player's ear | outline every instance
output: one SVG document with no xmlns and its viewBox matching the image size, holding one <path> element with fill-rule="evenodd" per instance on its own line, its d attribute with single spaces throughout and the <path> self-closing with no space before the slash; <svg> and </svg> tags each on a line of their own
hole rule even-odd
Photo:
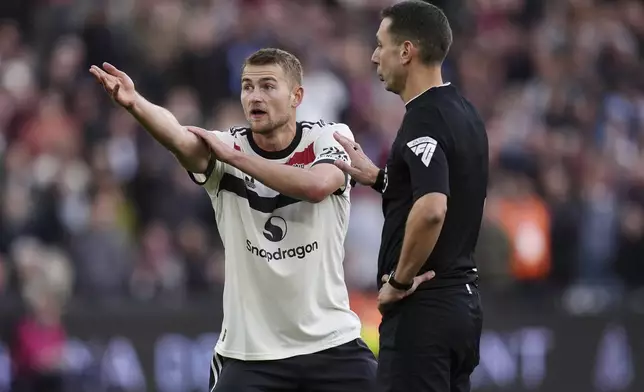
<svg viewBox="0 0 644 392">
<path fill-rule="evenodd" d="M 303 99 L 304 94 L 304 90 L 302 86 L 300 85 L 296 85 L 296 86 L 293 90 L 291 96 L 291 106 L 294 108 L 298 107 L 301 103 Z"/>
</svg>

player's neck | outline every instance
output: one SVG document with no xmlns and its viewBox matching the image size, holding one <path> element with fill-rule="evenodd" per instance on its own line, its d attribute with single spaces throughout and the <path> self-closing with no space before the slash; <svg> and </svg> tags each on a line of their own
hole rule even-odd
<svg viewBox="0 0 644 392">
<path fill-rule="evenodd" d="M 260 134 L 256 133 L 252 133 L 253 140 L 258 147 L 263 150 L 268 152 L 281 151 L 287 149 L 293 141 L 297 133 L 297 122 L 292 121 L 270 132 Z"/>
<path fill-rule="evenodd" d="M 420 95 L 431 88 L 445 84 L 443 82 L 441 71 L 441 66 L 436 67 L 421 67 L 409 73 L 406 83 L 405 89 L 399 94 L 405 105 L 411 100 Z"/>
</svg>

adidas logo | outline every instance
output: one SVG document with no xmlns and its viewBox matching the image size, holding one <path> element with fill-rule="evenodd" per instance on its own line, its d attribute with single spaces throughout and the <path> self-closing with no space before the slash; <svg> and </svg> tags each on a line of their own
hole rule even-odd
<svg viewBox="0 0 644 392">
<path fill-rule="evenodd" d="M 413 140 L 407 143 L 407 145 L 415 155 L 420 157 L 423 164 L 428 167 L 431 161 L 432 157 L 437 145 L 437 141 L 432 138 L 427 136 L 423 136 Z"/>
<path fill-rule="evenodd" d="M 246 185 L 248 188 L 254 189 L 256 188 L 255 179 L 251 177 L 247 176 L 244 176 L 244 180 Z"/>
</svg>

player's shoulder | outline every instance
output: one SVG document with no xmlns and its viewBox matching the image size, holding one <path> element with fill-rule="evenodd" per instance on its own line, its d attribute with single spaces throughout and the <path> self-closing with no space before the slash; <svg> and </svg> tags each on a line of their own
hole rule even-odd
<svg viewBox="0 0 644 392">
<path fill-rule="evenodd" d="M 309 132 L 316 138 L 324 136 L 331 136 L 332 138 L 333 133 L 337 132 L 353 140 L 353 134 L 349 126 L 346 124 L 338 122 L 329 122 L 322 120 L 316 122 L 304 121 L 299 122 L 304 132 Z"/>
<path fill-rule="evenodd" d="M 230 137 L 239 139 L 237 138 L 247 137 L 250 131 L 250 128 L 243 126 L 231 126 L 226 132 Z"/>
<path fill-rule="evenodd" d="M 230 145 L 232 145 L 239 139 L 247 137 L 248 131 L 249 133 L 249 128 L 241 126 L 233 126 L 225 130 L 217 130 L 211 131 L 216 134 L 219 139 Z"/>
</svg>

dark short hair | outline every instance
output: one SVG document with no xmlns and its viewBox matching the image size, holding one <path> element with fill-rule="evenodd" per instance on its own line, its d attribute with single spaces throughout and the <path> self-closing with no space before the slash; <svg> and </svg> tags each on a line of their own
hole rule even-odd
<svg viewBox="0 0 644 392">
<path fill-rule="evenodd" d="M 303 74 L 302 66 L 300 60 L 293 54 L 284 50 L 275 48 L 263 48 L 253 53 L 244 61 L 243 68 L 249 65 L 255 66 L 270 65 L 277 65 L 281 67 L 289 78 L 298 84 L 302 84 Z"/>
<path fill-rule="evenodd" d="M 398 45 L 407 40 L 413 42 L 419 49 L 421 62 L 428 65 L 442 63 L 446 56 L 452 43 L 452 31 L 446 16 L 440 8 L 426 2 L 415 0 L 401 2 L 381 10 L 382 19 L 390 18 L 389 32 Z"/>
</svg>

